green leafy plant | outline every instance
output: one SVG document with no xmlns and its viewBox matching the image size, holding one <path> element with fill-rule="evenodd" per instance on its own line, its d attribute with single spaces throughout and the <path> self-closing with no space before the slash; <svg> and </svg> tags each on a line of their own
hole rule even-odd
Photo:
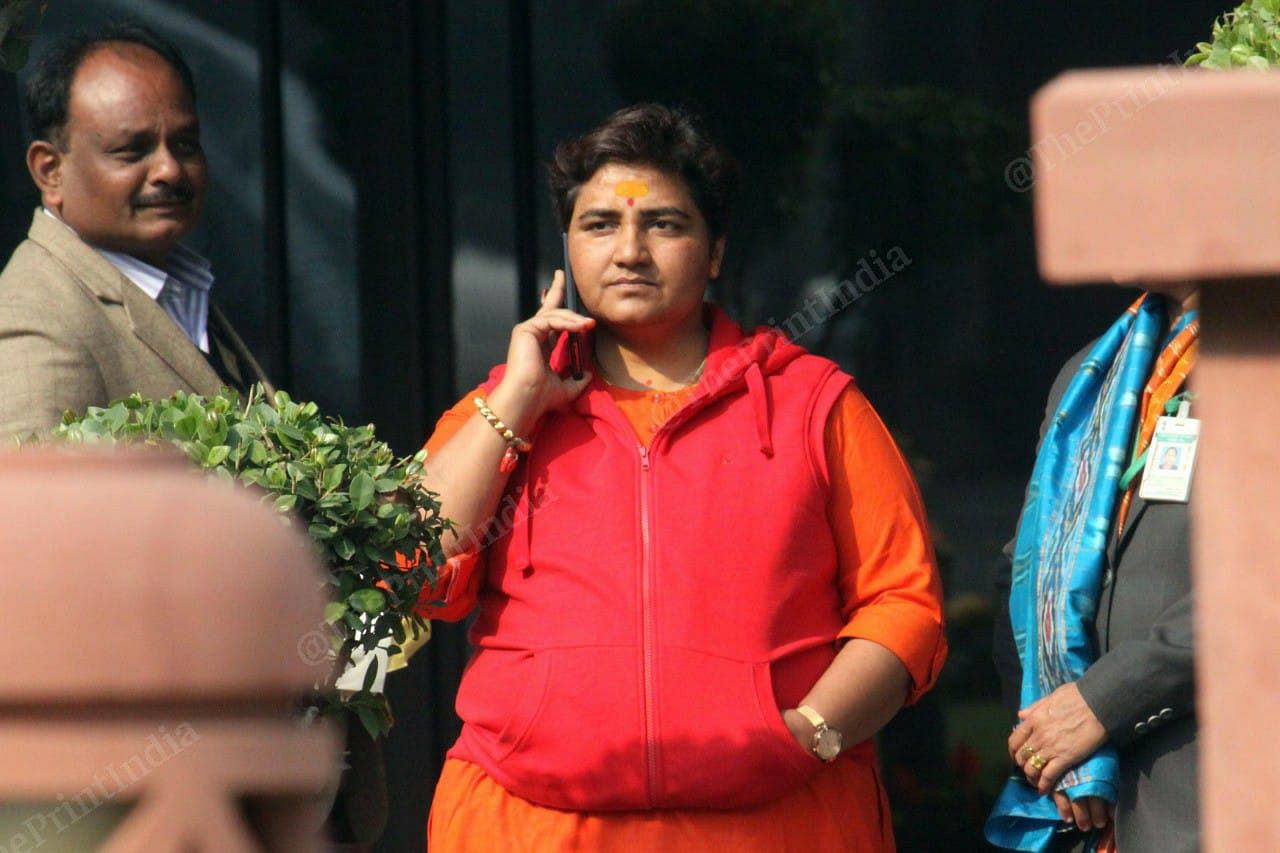
<svg viewBox="0 0 1280 853">
<path fill-rule="evenodd" d="M 1207 68 L 1222 70 L 1233 68 L 1251 68 L 1265 70 L 1280 64 L 1280 0 L 1252 0 L 1243 3 L 1214 23 L 1211 42 L 1197 43 L 1197 52 L 1185 60 L 1188 66 L 1202 65 Z"/>
<path fill-rule="evenodd" d="M 258 385 L 243 399 L 231 389 L 207 398 L 180 392 L 165 400 L 153 401 L 136 394 L 103 408 L 91 407 L 82 416 L 68 411 L 52 438 L 74 444 L 173 444 L 215 478 L 262 489 L 264 502 L 304 525 L 327 567 L 333 598 L 324 611 L 336 673 L 343 673 L 353 656 L 369 655 L 380 646 L 395 655 L 408 632 L 427 631 L 425 620 L 413 612 L 424 586 L 431 584 L 444 560 L 439 537 L 452 526 L 440 517 L 437 497 L 417 486 L 426 452 L 398 459 L 384 442 L 376 440 L 373 425 L 353 426 L 321 415 L 315 403 L 298 403 L 280 391 L 269 402 Z M 378 665 L 369 665 L 361 690 L 340 694 L 329 685 L 317 699 L 321 713 L 341 709 L 355 715 L 374 738 L 389 731 L 392 719 L 384 694 L 372 692 Z"/>
<path fill-rule="evenodd" d="M 0 0 L 0 69 L 16 73 L 24 66 L 28 58 L 34 30 L 42 19 L 47 8 L 47 3 L 34 0 Z M 26 18 L 33 9 L 37 12 L 33 19 Z"/>
</svg>

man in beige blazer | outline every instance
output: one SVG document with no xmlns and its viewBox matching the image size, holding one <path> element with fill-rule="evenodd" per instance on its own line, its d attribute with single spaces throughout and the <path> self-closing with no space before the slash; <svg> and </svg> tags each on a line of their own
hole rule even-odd
<svg viewBox="0 0 1280 853">
<path fill-rule="evenodd" d="M 53 427 L 66 409 L 79 412 L 137 392 L 151 398 L 164 398 L 179 390 L 210 395 L 227 385 L 242 389 L 265 378 L 257 363 L 208 295 L 214 281 L 206 261 L 178 243 L 198 222 L 207 181 L 191 72 L 175 49 L 142 27 L 119 24 L 97 34 L 72 37 L 53 46 L 36 65 L 27 85 L 27 107 L 34 137 L 27 153 L 27 166 L 42 196 L 26 240 L 17 247 L 0 277 L 0 441 Z"/>
</svg>

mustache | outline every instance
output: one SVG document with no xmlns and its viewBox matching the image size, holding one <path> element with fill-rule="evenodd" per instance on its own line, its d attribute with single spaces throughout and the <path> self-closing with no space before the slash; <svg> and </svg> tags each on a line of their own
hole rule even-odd
<svg viewBox="0 0 1280 853">
<path fill-rule="evenodd" d="M 134 207 L 187 204 L 193 200 L 195 195 L 194 191 L 187 187 L 172 187 L 145 195 L 138 196 L 134 202 Z"/>
</svg>

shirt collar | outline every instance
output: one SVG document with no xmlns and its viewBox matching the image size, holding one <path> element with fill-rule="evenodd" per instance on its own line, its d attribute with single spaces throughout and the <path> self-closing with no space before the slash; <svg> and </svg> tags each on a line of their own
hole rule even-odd
<svg viewBox="0 0 1280 853">
<path fill-rule="evenodd" d="M 167 280 L 172 277 L 182 283 L 206 294 L 210 292 L 214 281 L 209 260 L 188 247 L 178 244 L 171 251 L 167 260 L 167 269 L 162 270 L 133 256 L 90 246 L 153 299 L 158 297 Z M 58 221 L 74 233 L 74 229 L 48 209 L 41 207 L 45 214 Z"/>
</svg>

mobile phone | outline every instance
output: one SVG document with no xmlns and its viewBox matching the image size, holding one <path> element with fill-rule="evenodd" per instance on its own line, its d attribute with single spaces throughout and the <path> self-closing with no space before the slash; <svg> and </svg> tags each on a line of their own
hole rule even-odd
<svg viewBox="0 0 1280 853">
<path fill-rule="evenodd" d="M 565 281 L 565 307 L 569 310 L 579 314 L 584 314 L 576 286 L 569 257 L 567 232 L 562 232 L 563 270 Z M 569 333 L 569 341 L 568 346 L 572 379 L 581 379 L 584 374 L 583 342 L 581 333 Z"/>
</svg>

